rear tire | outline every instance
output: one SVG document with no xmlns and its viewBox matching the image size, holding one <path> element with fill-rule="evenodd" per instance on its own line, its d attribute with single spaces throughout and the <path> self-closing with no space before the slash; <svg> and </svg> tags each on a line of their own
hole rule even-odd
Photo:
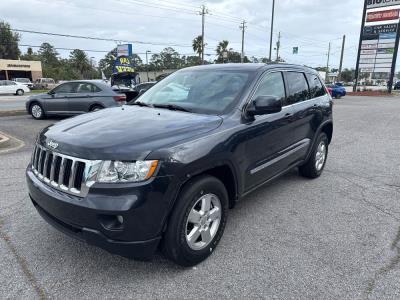
<svg viewBox="0 0 400 300">
<path fill-rule="evenodd" d="M 90 108 L 90 112 L 94 112 L 105 108 L 99 105 L 95 105 Z"/>
<path fill-rule="evenodd" d="M 30 114 L 31 114 L 33 118 L 38 120 L 40 119 L 44 119 L 45 117 L 45 113 L 41 105 L 40 104 L 35 102 L 36 103 L 31 104 L 30 109 Z"/>
<path fill-rule="evenodd" d="M 223 234 L 227 218 L 228 202 L 228 195 L 224 184 L 216 178 L 211 176 L 201 176 L 187 183 L 179 194 L 177 201 L 173 209 L 162 243 L 162 250 L 165 256 L 179 265 L 187 267 L 195 265 L 205 260 L 215 249 Z"/>
<path fill-rule="evenodd" d="M 341 95 L 340 94 L 336 94 L 335 98 L 338 99 L 342 98 L 341 97 Z"/>
<path fill-rule="evenodd" d="M 299 167 L 299 171 L 302 176 L 313 179 L 319 177 L 322 173 L 325 166 L 328 154 L 328 149 L 329 143 L 327 135 L 323 132 L 319 134 L 319 135 L 314 145 L 309 158 L 307 162 L 303 165 Z"/>
<path fill-rule="evenodd" d="M 24 94 L 24 90 L 20 89 L 19 88 L 16 92 L 16 95 L 19 96 L 23 96 Z"/>
</svg>

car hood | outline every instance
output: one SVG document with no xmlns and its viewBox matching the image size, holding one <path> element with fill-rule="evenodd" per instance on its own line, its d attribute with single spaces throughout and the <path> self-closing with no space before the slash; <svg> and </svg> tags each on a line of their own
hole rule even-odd
<svg viewBox="0 0 400 300">
<path fill-rule="evenodd" d="M 218 116 L 202 115 L 170 110 L 133 106 L 118 107 L 106 109 L 62 121 L 46 128 L 40 133 L 40 143 L 45 147 L 53 146 L 57 152 L 85 159 L 128 160 L 144 159 L 153 151 L 171 145 L 175 145 L 182 141 L 204 134 L 217 128 L 222 124 L 222 118 Z"/>
</svg>

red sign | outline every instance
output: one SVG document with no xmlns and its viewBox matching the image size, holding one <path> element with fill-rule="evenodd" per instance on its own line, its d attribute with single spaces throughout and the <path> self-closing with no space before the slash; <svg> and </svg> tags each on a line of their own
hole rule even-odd
<svg viewBox="0 0 400 300">
<path fill-rule="evenodd" d="M 380 11 L 374 12 L 369 12 L 367 15 L 367 22 L 387 21 L 388 20 L 395 20 L 399 18 L 399 9 L 393 9 L 391 10 Z"/>
</svg>

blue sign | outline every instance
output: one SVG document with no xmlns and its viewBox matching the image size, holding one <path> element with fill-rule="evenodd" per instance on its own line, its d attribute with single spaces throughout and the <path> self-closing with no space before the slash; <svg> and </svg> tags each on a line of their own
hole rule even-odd
<svg viewBox="0 0 400 300">
<path fill-rule="evenodd" d="M 131 60 L 128 56 L 121 56 L 117 58 L 114 64 L 113 73 L 113 74 L 128 73 L 134 73 L 135 71 L 134 67 Z"/>
</svg>

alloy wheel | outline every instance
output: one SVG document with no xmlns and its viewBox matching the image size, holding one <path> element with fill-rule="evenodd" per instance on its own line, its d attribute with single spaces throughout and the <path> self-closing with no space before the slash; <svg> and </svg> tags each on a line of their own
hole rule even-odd
<svg viewBox="0 0 400 300">
<path fill-rule="evenodd" d="M 215 194 L 206 194 L 199 198 L 191 209 L 186 222 L 186 240 L 189 247 L 193 250 L 201 250 L 207 247 L 211 242 L 217 233 L 220 225 L 222 208 L 220 199 Z"/>
<path fill-rule="evenodd" d="M 315 166 L 317 171 L 321 171 L 324 165 L 326 158 L 327 150 L 326 145 L 324 141 L 321 141 L 319 145 L 318 146 L 315 159 Z"/>
<path fill-rule="evenodd" d="M 42 108 L 38 105 L 36 104 L 32 106 L 31 111 L 32 115 L 36 118 L 41 118 L 41 117 L 43 113 Z"/>
</svg>

